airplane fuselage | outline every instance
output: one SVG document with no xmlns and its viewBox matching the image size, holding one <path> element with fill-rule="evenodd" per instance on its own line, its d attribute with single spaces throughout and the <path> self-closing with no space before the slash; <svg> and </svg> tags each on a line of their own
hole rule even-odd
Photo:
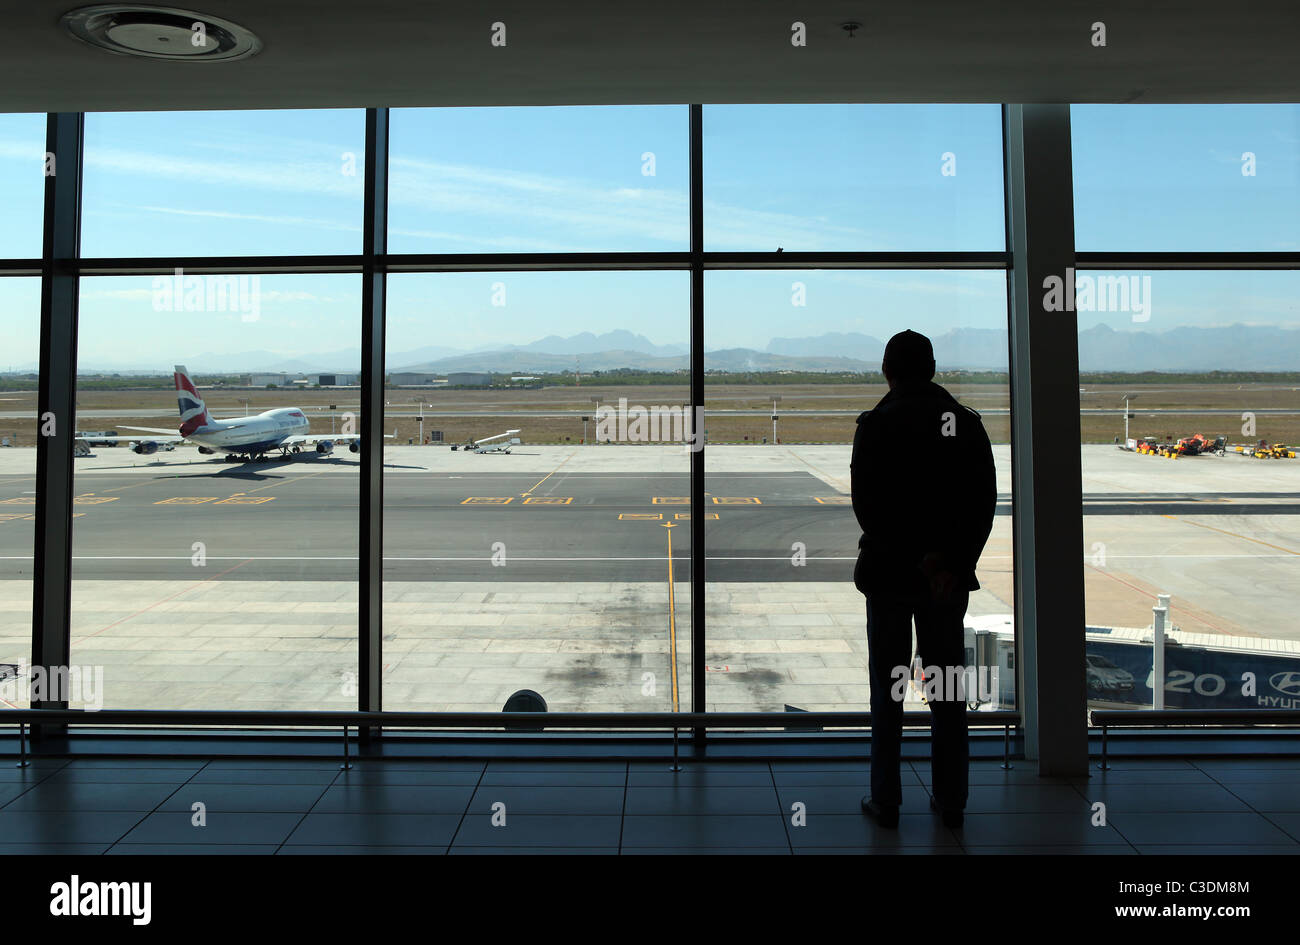
<svg viewBox="0 0 1300 945">
<path fill-rule="evenodd" d="M 249 417 L 224 420 L 216 420 L 193 431 L 188 438 L 199 445 L 215 451 L 239 454 L 257 454 L 279 447 L 287 438 L 309 432 L 310 422 L 299 408 L 278 408 Z"/>
</svg>

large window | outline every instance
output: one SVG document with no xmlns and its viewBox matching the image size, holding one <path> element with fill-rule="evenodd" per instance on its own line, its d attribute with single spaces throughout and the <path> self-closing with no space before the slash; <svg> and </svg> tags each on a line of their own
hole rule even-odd
<svg viewBox="0 0 1300 945">
<path fill-rule="evenodd" d="M 7 362 L 0 366 L 0 705 L 27 705 L 27 690 L 16 682 L 26 677 L 25 668 L 31 657 L 33 570 L 36 489 L 37 387 L 39 362 L 40 282 L 38 278 L 0 277 L 0 337 Z"/>
<path fill-rule="evenodd" d="M 357 431 L 360 281 L 352 275 L 183 276 L 82 278 L 77 386 L 79 438 L 88 454 L 75 459 L 72 664 L 100 676 L 102 707 L 152 709 L 323 709 L 356 707 L 358 458 L 337 435 Z M 176 443 L 181 431 L 193 439 Z"/>
<path fill-rule="evenodd" d="M 966 618 L 967 659 L 990 671 L 971 704 L 1010 708 L 1016 704 L 1011 547 L 1010 398 L 1001 116 L 997 106 L 707 106 L 702 114 L 702 246 L 691 247 L 690 110 L 688 106 L 402 109 L 389 114 L 386 255 L 363 258 L 366 127 L 360 110 L 86 115 L 81 255 L 99 262 L 80 279 L 71 641 L 73 663 L 105 670 L 101 705 L 134 708 L 336 709 L 357 704 L 359 633 L 380 634 L 383 708 L 492 711 L 529 689 L 555 710 L 866 709 L 865 602 L 851 583 L 858 531 L 850 506 L 849 461 L 856 416 L 880 399 L 883 342 L 907 326 L 933 338 L 942 385 L 983 415 L 998 465 L 999 510 Z M 361 430 L 383 427 L 383 627 L 358 614 Z M 362 416 L 362 270 L 373 263 L 384 281 L 384 404 Z M 142 257 L 208 256 L 207 269 L 140 275 Z M 691 412 L 692 335 L 703 327 L 704 412 Z M 707 598 L 692 600 L 692 557 L 707 562 Z M 705 482 L 691 483 L 692 447 L 707 443 Z M 708 548 L 691 547 L 693 518 L 702 516 Z M 772 269 L 776 251 L 798 254 L 797 267 Z M 703 272 L 702 298 L 692 296 L 692 267 Z"/>
<path fill-rule="evenodd" d="M 385 706 L 394 709 L 497 711 L 520 689 L 539 693 L 553 711 L 669 711 L 690 709 L 691 659 L 689 454 L 683 444 L 688 411 L 689 277 L 680 271 L 397 274 L 389 280 L 385 430 L 395 434 L 385 449 Z"/>
<path fill-rule="evenodd" d="M 684 251 L 688 243 L 687 109 L 682 106 L 450 108 L 393 110 L 392 122 L 389 250 L 404 253 L 512 253 Z"/>
<path fill-rule="evenodd" d="M 852 583 L 860 532 L 851 504 L 849 462 L 858 416 L 875 405 L 887 389 L 880 368 L 884 344 L 895 333 L 909 327 L 928 335 L 934 343 L 939 383 L 983 416 L 998 467 L 999 515 L 978 567 L 980 590 L 972 594 L 966 621 L 969 665 L 986 669 L 983 691 L 971 691 L 969 702 L 995 708 L 1014 708 L 1013 578 L 1011 560 L 1010 414 L 1005 276 L 997 272 L 845 271 L 720 271 L 708 273 L 706 284 L 707 532 L 709 704 L 719 710 L 782 711 L 785 706 L 818 711 L 867 710 L 869 704 L 864 598 Z M 924 710 L 920 684 L 905 691 L 907 707 Z"/>
<path fill-rule="evenodd" d="M 1081 252 L 1132 254 L 1132 268 L 1082 268 L 1074 275 L 1082 407 L 1088 698 L 1091 705 L 1178 708 L 1276 708 L 1297 704 L 1293 684 L 1300 646 L 1291 615 L 1296 610 L 1300 543 L 1295 542 L 1300 396 L 1300 278 L 1296 271 L 1253 268 L 1250 256 L 1222 262 L 1214 252 L 1290 252 L 1300 248 L 1300 224 L 1294 211 L 1300 196 L 1300 109 L 1295 106 L 1091 107 L 1072 108 L 1077 239 Z M 1176 270 L 1142 267 L 1142 253 L 1181 253 Z"/>
<path fill-rule="evenodd" d="M 357 110 L 94 114 L 86 115 L 82 254 L 89 257 L 267 255 L 348 253 L 360 252 L 364 157 L 364 114 Z"/>
</svg>

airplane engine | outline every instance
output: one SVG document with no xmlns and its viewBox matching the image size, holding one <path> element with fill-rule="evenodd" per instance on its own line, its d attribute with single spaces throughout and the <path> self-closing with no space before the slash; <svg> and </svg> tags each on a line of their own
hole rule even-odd
<svg viewBox="0 0 1300 945">
<path fill-rule="evenodd" d="M 207 455 L 213 455 L 216 451 L 210 448 L 202 446 L 198 446 L 198 451 L 200 454 Z"/>
<path fill-rule="evenodd" d="M 317 453 L 321 455 L 325 455 L 330 454 L 333 450 L 333 442 L 326 440 L 322 440 L 317 443 L 315 448 Z"/>
<path fill-rule="evenodd" d="M 152 455 L 158 451 L 158 443 L 151 441 L 143 441 L 135 444 L 132 448 L 133 452 L 142 455 Z"/>
<path fill-rule="evenodd" d="M 359 441 L 354 440 L 349 444 L 349 448 L 350 452 L 355 453 L 360 453 L 360 445 Z"/>
</svg>

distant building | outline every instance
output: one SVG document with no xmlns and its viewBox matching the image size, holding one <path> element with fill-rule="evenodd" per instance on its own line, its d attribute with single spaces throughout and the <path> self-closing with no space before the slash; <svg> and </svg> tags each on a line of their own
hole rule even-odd
<svg viewBox="0 0 1300 945">
<path fill-rule="evenodd" d="M 392 386 L 398 387 L 407 386 L 423 386 L 444 385 L 448 382 L 443 378 L 432 373 L 410 372 L 393 372 L 388 375 L 388 383 Z"/>
<path fill-rule="evenodd" d="M 451 386 L 490 386 L 493 377 L 487 373 L 461 372 L 459 373 L 449 373 L 447 376 L 447 383 Z"/>
<path fill-rule="evenodd" d="M 281 373 L 258 373 L 256 374 L 246 375 L 247 381 L 245 386 L 262 388 L 270 386 L 279 387 L 287 386 L 288 382 L 288 375 Z"/>
<path fill-rule="evenodd" d="M 360 378 L 358 374 L 339 374 L 321 374 L 316 376 L 316 383 L 321 387 L 344 386 L 357 386 L 360 382 Z"/>
</svg>

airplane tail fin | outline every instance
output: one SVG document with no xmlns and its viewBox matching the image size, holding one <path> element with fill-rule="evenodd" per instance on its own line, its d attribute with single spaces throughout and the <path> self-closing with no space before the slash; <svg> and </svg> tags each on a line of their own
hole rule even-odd
<svg viewBox="0 0 1300 945">
<path fill-rule="evenodd" d="M 211 424 L 212 419 L 187 370 L 183 365 L 176 365 L 174 377 L 181 423 L 179 432 L 184 436 L 188 436 L 198 429 Z"/>
</svg>

